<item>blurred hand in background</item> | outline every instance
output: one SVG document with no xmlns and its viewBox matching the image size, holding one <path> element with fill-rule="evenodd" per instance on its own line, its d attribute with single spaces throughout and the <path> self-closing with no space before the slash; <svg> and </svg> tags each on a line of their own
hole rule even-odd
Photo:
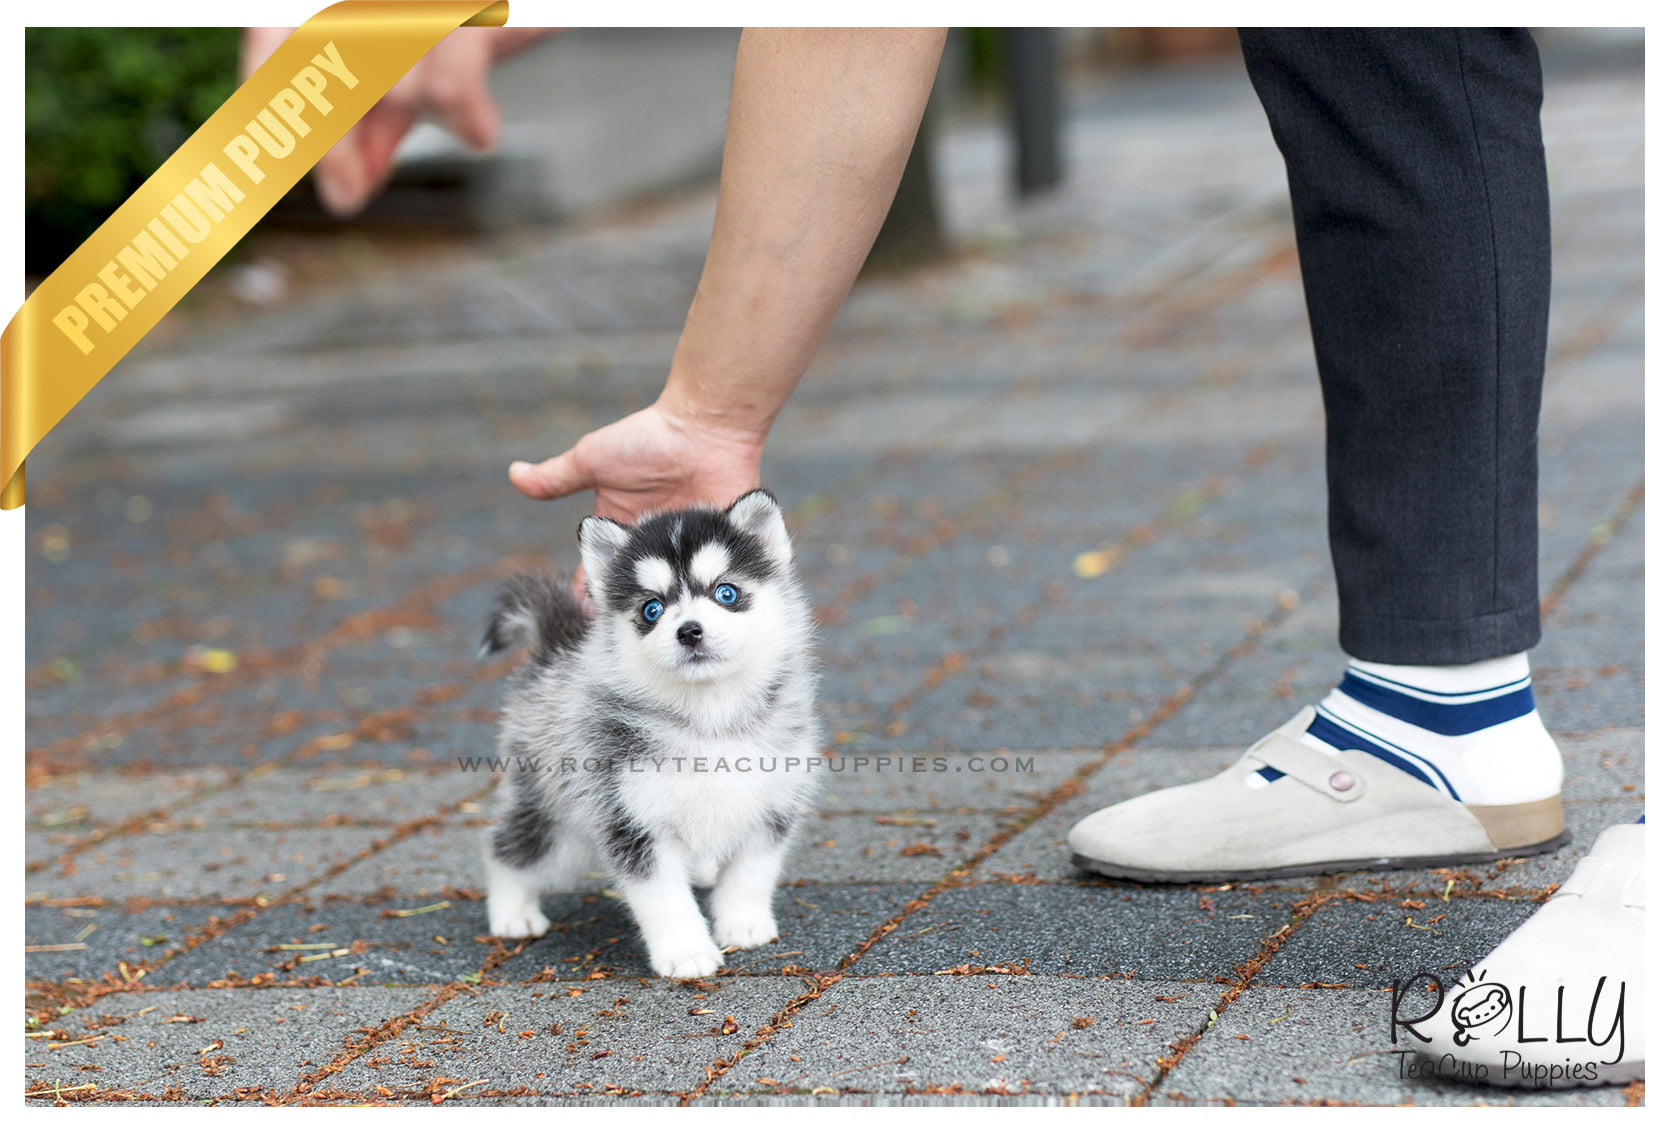
<svg viewBox="0 0 1671 1134">
<path fill-rule="evenodd" d="M 319 162 L 313 173 L 321 205 L 334 216 L 350 216 L 362 210 L 387 183 L 397 147 L 417 122 L 427 117 L 438 122 L 466 144 L 477 151 L 491 149 L 498 141 L 502 121 L 487 78 L 494 64 L 535 41 L 561 29 L 536 28 L 462 28 L 449 34 L 415 65 Z M 294 28 L 245 28 L 240 71 L 246 80 L 276 49 Z"/>
</svg>

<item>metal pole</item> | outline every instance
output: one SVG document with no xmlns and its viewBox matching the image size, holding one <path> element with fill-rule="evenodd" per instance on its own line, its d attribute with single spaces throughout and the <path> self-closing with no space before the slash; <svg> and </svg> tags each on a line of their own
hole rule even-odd
<svg viewBox="0 0 1671 1134">
<path fill-rule="evenodd" d="M 1007 35 L 1011 105 L 1015 147 L 1014 181 L 1023 196 L 1055 187 L 1061 181 L 1060 108 L 1057 79 L 1058 55 L 1055 28 L 1010 28 Z"/>
</svg>

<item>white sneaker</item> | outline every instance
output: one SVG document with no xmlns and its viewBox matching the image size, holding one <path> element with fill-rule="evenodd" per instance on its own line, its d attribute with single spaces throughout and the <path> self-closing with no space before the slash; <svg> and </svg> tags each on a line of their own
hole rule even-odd
<svg viewBox="0 0 1671 1134">
<path fill-rule="evenodd" d="M 1429 1075 L 1515 1087 L 1570 1087 L 1625 1083 L 1644 1077 L 1645 973 L 1645 824 L 1613 826 L 1604 832 L 1564 885 L 1540 909 L 1445 994 L 1436 1012 L 1424 1021 L 1409 1021 L 1416 1053 L 1402 1057 L 1404 1076 Z"/>
</svg>

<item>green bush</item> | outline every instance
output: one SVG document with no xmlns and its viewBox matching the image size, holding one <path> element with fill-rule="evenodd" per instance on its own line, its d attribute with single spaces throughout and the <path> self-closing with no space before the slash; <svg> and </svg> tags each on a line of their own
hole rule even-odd
<svg viewBox="0 0 1671 1134">
<path fill-rule="evenodd" d="M 972 27 L 961 30 L 966 34 L 967 42 L 969 76 L 974 86 L 983 89 L 996 89 L 1003 83 L 1005 58 L 1004 28 Z"/>
<path fill-rule="evenodd" d="M 236 89 L 239 31 L 235 28 L 27 28 L 25 34 L 26 271 L 45 275 L 70 253 Z"/>
</svg>

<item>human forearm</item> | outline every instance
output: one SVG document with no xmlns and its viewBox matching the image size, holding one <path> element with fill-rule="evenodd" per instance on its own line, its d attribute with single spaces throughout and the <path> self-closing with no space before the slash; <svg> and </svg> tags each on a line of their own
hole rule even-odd
<svg viewBox="0 0 1671 1134">
<path fill-rule="evenodd" d="M 931 87 L 944 40 L 944 29 L 750 29 L 741 38 L 734 77 L 718 210 L 706 264 L 658 407 L 673 420 L 747 445 L 762 445 L 770 426 L 809 364 L 875 239 L 901 177 Z"/>
</svg>

